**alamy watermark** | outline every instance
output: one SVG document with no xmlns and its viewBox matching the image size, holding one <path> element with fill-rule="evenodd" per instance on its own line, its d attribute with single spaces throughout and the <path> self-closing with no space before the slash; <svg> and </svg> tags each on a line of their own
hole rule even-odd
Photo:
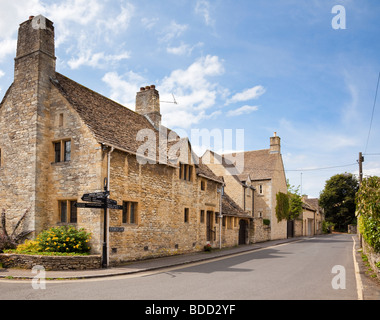
<svg viewBox="0 0 380 320">
<path fill-rule="evenodd" d="M 169 130 L 165 127 L 161 126 L 158 132 L 152 129 L 143 129 L 138 132 L 135 140 L 140 143 L 136 155 L 138 163 L 142 165 L 149 164 L 162 164 L 177 165 L 178 163 L 193 164 L 198 165 L 201 159 L 194 153 L 189 145 L 189 138 L 180 138 L 176 132 Z M 198 149 L 210 149 L 210 147 L 218 153 L 206 153 L 202 158 L 202 164 L 223 164 L 228 169 L 227 173 L 233 175 L 237 175 L 242 173 L 244 169 L 244 129 L 236 129 L 238 130 L 226 129 L 223 130 L 217 129 L 210 130 L 206 129 L 192 129 L 190 136 L 193 145 Z"/>
<path fill-rule="evenodd" d="M 37 265 L 32 268 L 32 274 L 36 274 L 37 275 L 33 277 L 32 282 L 32 288 L 36 290 L 43 289 L 41 290 L 45 290 L 46 288 L 46 272 L 44 267 L 39 265 Z"/>
<path fill-rule="evenodd" d="M 331 284 L 333 289 L 336 290 L 345 290 L 346 288 L 346 270 L 344 266 L 339 265 L 335 265 L 332 269 L 332 273 L 337 275 L 333 277 Z"/>
<path fill-rule="evenodd" d="M 346 29 L 346 10 L 344 6 L 340 5 L 335 5 L 332 9 L 331 13 L 333 14 L 337 14 L 333 17 L 331 24 L 332 24 L 332 28 L 336 30 L 342 29 Z"/>
</svg>

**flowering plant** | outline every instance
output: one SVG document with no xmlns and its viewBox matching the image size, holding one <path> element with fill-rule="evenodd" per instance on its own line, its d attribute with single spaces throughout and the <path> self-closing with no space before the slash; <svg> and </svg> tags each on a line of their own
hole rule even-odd
<svg viewBox="0 0 380 320">
<path fill-rule="evenodd" d="M 91 234 L 86 232 L 83 228 L 78 230 L 71 226 L 65 226 L 61 227 L 51 228 L 50 229 L 43 231 L 37 236 L 36 240 L 40 251 L 49 252 L 81 253 L 87 253 L 91 249 L 88 242 L 91 240 Z"/>
<path fill-rule="evenodd" d="M 211 243 L 210 245 L 209 243 L 204 246 L 204 251 L 209 252 L 213 249 L 212 248 Z"/>
</svg>

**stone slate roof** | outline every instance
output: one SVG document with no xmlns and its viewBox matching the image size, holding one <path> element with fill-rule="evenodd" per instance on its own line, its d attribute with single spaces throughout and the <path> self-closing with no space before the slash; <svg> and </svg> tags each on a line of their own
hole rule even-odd
<svg viewBox="0 0 380 320">
<path fill-rule="evenodd" d="M 158 164 L 159 160 L 159 133 L 150 122 L 143 116 L 99 94 L 56 72 L 56 78 L 51 80 L 53 84 L 60 92 L 77 112 L 84 122 L 93 133 L 99 143 L 111 146 L 132 154 L 136 154 L 139 148 L 144 142 L 136 140 L 138 132 L 143 129 L 149 129 L 156 134 L 156 160 Z M 222 183 L 224 182 L 218 177 L 206 166 L 201 163 L 195 165 L 197 174 L 217 182 Z M 178 136 L 176 140 L 169 141 L 167 147 L 168 149 L 176 143 L 183 141 L 189 141 Z M 168 129 L 168 135 L 172 130 Z M 190 151 L 191 147 L 189 143 Z"/>
<path fill-rule="evenodd" d="M 222 200 L 222 211 L 223 215 L 240 217 L 247 218 L 251 218 L 253 217 L 248 214 L 250 213 L 245 212 L 228 194 L 224 193 Z"/>
<path fill-rule="evenodd" d="M 237 176 L 242 181 L 248 180 L 248 175 L 252 181 L 257 180 L 267 180 L 272 179 L 275 169 L 276 163 L 278 159 L 279 154 L 271 154 L 268 149 L 262 150 L 250 151 L 244 152 L 244 169 L 242 173 Z"/>
</svg>

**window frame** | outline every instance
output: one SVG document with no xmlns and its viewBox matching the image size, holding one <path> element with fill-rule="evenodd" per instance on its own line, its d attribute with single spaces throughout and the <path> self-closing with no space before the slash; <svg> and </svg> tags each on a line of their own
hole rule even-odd
<svg viewBox="0 0 380 320">
<path fill-rule="evenodd" d="M 123 201 L 122 220 L 122 224 L 125 225 L 137 225 L 138 223 L 138 202 L 134 201 Z M 130 209 L 133 208 L 133 211 Z M 133 216 L 133 220 L 132 218 Z"/>
<path fill-rule="evenodd" d="M 78 222 L 78 210 L 75 206 L 74 204 L 77 203 L 77 200 L 68 199 L 64 199 L 62 200 L 58 200 L 58 209 L 59 223 L 62 224 L 77 224 Z M 62 217 L 63 211 L 63 204 L 65 208 L 65 219 L 63 219 L 63 215 Z"/>
<path fill-rule="evenodd" d="M 64 139 L 60 140 L 57 140 L 53 141 L 54 159 L 54 163 L 57 163 L 70 162 L 72 157 L 72 140 L 70 139 Z"/>
</svg>

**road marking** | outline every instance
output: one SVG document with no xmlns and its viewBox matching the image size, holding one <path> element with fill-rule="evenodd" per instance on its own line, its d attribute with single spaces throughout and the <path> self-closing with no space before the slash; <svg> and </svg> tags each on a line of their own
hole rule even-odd
<svg viewBox="0 0 380 320">
<path fill-rule="evenodd" d="M 355 248 L 356 246 L 356 242 L 354 237 L 352 237 L 353 241 L 354 241 L 353 248 L 353 255 L 355 271 L 356 282 L 357 290 L 358 300 L 363 300 L 363 289 L 361 277 L 359 267 L 356 258 L 356 252 Z"/>
</svg>

